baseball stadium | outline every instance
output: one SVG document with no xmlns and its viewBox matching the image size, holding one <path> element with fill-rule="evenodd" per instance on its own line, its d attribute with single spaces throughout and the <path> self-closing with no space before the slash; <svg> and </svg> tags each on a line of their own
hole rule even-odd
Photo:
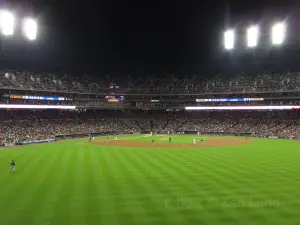
<svg viewBox="0 0 300 225">
<path fill-rule="evenodd" d="M 0 10 L 0 225 L 300 225 L 300 131 L 300 108 L 299 7 L 293 6 L 284 11 L 281 4 L 265 10 L 252 1 L 227 0 L 226 3 L 177 1 L 69 1 L 9 1 L 3 0 Z M 222 32 L 222 44 L 215 43 Z M 253 14 L 247 14 L 252 6 Z"/>
<path fill-rule="evenodd" d="M 0 83 L 14 86 L 1 89 L 1 116 L 0 128 L 2 144 L 0 151 L 0 196 L 1 224 L 15 225 L 20 224 L 168 224 L 290 224 L 297 220 L 298 202 L 298 168 L 300 128 L 299 119 L 298 74 L 287 74 L 283 76 L 273 76 L 269 74 L 252 78 L 246 76 L 229 78 L 221 82 L 216 77 L 204 83 L 186 79 L 176 83 L 173 79 L 160 81 L 172 85 L 172 89 L 162 86 L 155 89 L 151 86 L 128 86 L 124 83 L 113 83 L 108 87 L 100 87 L 100 81 L 76 83 L 45 74 L 43 82 L 33 73 L 18 73 L 18 79 L 14 79 L 16 71 L 3 71 Z M 273 89 L 275 85 L 280 91 Z"/>
</svg>

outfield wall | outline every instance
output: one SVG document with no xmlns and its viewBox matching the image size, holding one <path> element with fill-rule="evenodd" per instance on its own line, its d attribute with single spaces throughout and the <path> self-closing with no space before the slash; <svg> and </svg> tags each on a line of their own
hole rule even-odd
<svg viewBox="0 0 300 225">
<path fill-rule="evenodd" d="M 71 139 L 82 138 L 94 136 L 94 137 L 99 136 L 115 135 L 130 134 L 135 134 L 132 132 L 126 133 L 122 133 L 115 131 L 111 132 L 104 132 L 92 133 L 88 133 L 72 134 L 59 134 L 55 135 L 55 138 L 58 140 Z"/>
<path fill-rule="evenodd" d="M 55 139 L 48 139 L 44 140 L 38 140 L 34 141 L 22 142 L 16 143 L 16 145 L 25 145 L 34 144 L 45 143 L 54 142 L 57 140 Z"/>
<path fill-rule="evenodd" d="M 251 136 L 252 134 L 253 133 L 247 132 L 237 132 L 233 133 L 229 132 L 199 132 L 199 135 L 204 135 L 221 136 Z M 198 136 L 198 131 L 178 131 L 175 133 L 179 134 L 183 134 L 181 133 L 188 134 L 197 134 Z"/>
</svg>

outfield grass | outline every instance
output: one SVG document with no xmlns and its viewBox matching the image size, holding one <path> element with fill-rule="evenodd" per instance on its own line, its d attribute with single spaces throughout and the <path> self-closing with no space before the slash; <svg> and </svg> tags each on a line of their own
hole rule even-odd
<svg viewBox="0 0 300 225">
<path fill-rule="evenodd" d="M 0 225 L 69 225 L 91 225 L 95 224 L 120 225 L 152 224 L 159 225 L 219 225 L 223 224 L 234 225 L 238 224 L 249 225 L 293 225 L 300 224 L 299 212 L 300 208 L 300 141 L 253 139 L 252 143 L 245 146 L 192 149 L 143 149 L 90 145 L 86 139 L 61 142 L 0 150 Z M 191 136 L 173 136 L 173 142 L 191 143 Z M 11 159 L 16 160 L 17 172 L 8 173 L 8 166 Z M 130 138 L 137 141 L 151 141 L 152 137 L 126 136 L 121 138 Z M 162 137 L 155 137 L 158 141 Z"/>
</svg>

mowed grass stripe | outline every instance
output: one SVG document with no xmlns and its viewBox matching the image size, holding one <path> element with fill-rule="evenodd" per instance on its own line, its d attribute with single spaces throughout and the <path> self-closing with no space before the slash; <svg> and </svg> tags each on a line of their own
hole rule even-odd
<svg viewBox="0 0 300 225">
<path fill-rule="evenodd" d="M 173 223 L 180 224 L 190 224 L 196 221 L 200 222 L 204 222 L 203 217 L 210 217 L 209 212 L 203 212 L 203 207 L 200 207 L 199 203 L 202 204 L 202 200 L 206 200 L 202 198 L 201 191 L 203 185 L 196 185 L 193 183 L 197 180 L 201 179 L 201 173 L 191 171 L 184 166 L 175 166 L 178 164 L 182 164 L 185 159 L 177 160 L 168 152 L 165 152 L 161 154 L 157 153 L 152 159 L 154 164 L 157 160 L 159 163 L 159 170 L 164 171 L 164 173 L 169 175 L 165 178 L 172 182 L 170 186 L 174 195 L 170 198 L 166 198 L 167 204 L 166 208 L 169 212 L 170 216 L 175 214 L 177 218 Z M 195 211 L 197 211 L 197 216 L 195 216 Z M 175 191 L 173 187 L 176 187 Z M 190 152 L 185 153 L 189 154 Z M 174 216 L 171 218 L 175 218 Z"/>
<path fill-rule="evenodd" d="M 43 201 L 41 203 L 37 202 L 39 206 L 37 210 L 33 212 L 34 214 L 34 221 L 30 224 L 44 224 L 48 225 L 56 223 L 53 219 L 55 216 L 56 205 L 58 201 L 60 201 L 59 197 L 59 193 L 63 186 L 63 182 L 66 176 L 66 171 L 68 162 L 71 158 L 72 150 L 68 148 L 62 151 L 60 150 L 55 151 L 56 155 L 57 155 L 55 161 L 52 165 L 52 173 L 46 174 L 52 176 L 46 176 L 48 179 L 48 185 L 45 189 L 46 194 Z"/>
<path fill-rule="evenodd" d="M 100 154 L 98 158 L 99 160 L 102 177 L 103 179 L 100 180 L 101 184 L 100 183 L 102 197 L 100 202 L 101 214 L 101 219 L 100 223 L 106 224 L 117 225 L 119 224 L 119 217 L 118 203 L 116 199 L 115 195 L 118 194 L 118 188 L 115 183 L 115 179 L 118 179 L 113 172 L 111 168 L 111 163 L 109 162 L 113 159 L 110 157 L 110 153 L 109 148 L 105 147 L 104 148 L 103 150 L 99 149 L 96 149 L 100 152 L 94 152 L 95 154 L 100 153 Z"/>
<path fill-rule="evenodd" d="M 85 207 L 87 203 L 86 195 L 85 186 L 88 181 L 87 176 L 86 178 L 85 174 L 86 167 L 90 165 L 86 163 L 86 152 L 84 146 L 76 145 L 72 152 L 72 157 L 73 157 L 72 161 L 71 168 L 73 168 L 73 173 L 71 177 L 65 179 L 69 179 L 70 184 L 69 188 L 70 196 L 68 196 L 69 201 L 70 224 L 84 224 L 86 221 L 85 215 L 86 215 Z"/>
<path fill-rule="evenodd" d="M 84 149 L 85 153 L 84 155 L 85 161 L 85 165 L 84 176 L 87 178 L 85 184 L 85 196 L 86 200 L 85 209 L 85 224 L 91 224 L 95 221 L 99 221 L 100 223 L 101 218 L 99 205 L 98 203 L 101 199 L 101 188 L 99 191 L 99 187 L 98 182 L 100 173 L 99 172 L 100 168 L 98 163 L 94 163 L 98 161 L 93 161 L 93 156 L 92 152 L 93 150 L 88 146 Z"/>
<path fill-rule="evenodd" d="M 169 218 L 162 210 L 163 206 L 162 199 L 156 197 L 155 193 L 159 192 L 161 190 L 159 185 L 153 180 L 144 181 L 139 178 L 143 177 L 148 175 L 145 167 L 141 167 L 136 169 L 134 176 L 131 176 L 132 171 L 125 170 L 125 175 L 131 185 L 132 192 L 130 201 L 132 205 L 131 210 L 127 210 L 127 216 L 130 212 L 130 216 L 136 220 L 136 224 L 151 223 L 155 222 L 160 225 L 163 220 L 165 224 L 169 224 Z M 138 163 L 142 160 L 135 153 L 131 152 L 127 152 L 127 154 L 114 154 L 116 161 L 121 164 L 125 167 L 129 162 Z M 124 195 L 125 199 L 128 198 Z"/>
<path fill-rule="evenodd" d="M 20 207 L 22 212 L 19 216 L 19 221 L 26 221 L 26 223 L 31 223 L 35 216 L 31 214 L 32 211 L 36 212 L 39 208 L 41 204 L 45 201 L 45 197 L 49 188 L 49 185 L 47 176 L 53 168 L 53 163 L 55 163 L 56 156 L 59 153 L 55 152 L 48 155 L 45 155 L 43 159 L 41 159 L 40 163 L 36 164 L 36 168 L 34 168 L 35 174 L 28 176 L 27 180 L 31 185 L 26 186 L 23 192 L 18 192 L 15 198 L 22 198 L 22 204 L 18 203 L 18 204 L 11 207 L 16 208 Z M 24 192 L 30 193 L 24 196 Z"/>
<path fill-rule="evenodd" d="M 94 149 L 90 147 L 88 147 L 88 151 L 90 152 L 90 156 L 91 170 L 92 168 L 91 175 L 93 189 L 92 192 L 94 197 L 92 203 L 87 208 L 91 209 L 92 215 L 86 214 L 89 218 L 87 219 L 91 221 L 88 223 L 92 223 L 97 220 L 99 224 L 106 224 L 105 219 L 106 216 L 104 212 L 107 210 L 106 205 L 109 200 L 110 202 L 110 198 L 108 198 L 106 193 L 104 191 L 105 182 L 103 182 L 103 172 L 104 168 L 103 163 L 103 158 L 100 150 L 98 149 Z M 111 223 L 114 224 L 116 223 Z"/>
<path fill-rule="evenodd" d="M 192 222 L 188 214 L 182 213 L 182 206 L 180 202 L 179 202 L 182 196 L 196 192 L 191 186 L 189 186 L 188 178 L 185 177 L 185 174 L 181 174 L 178 170 L 177 166 L 175 170 L 171 168 L 169 162 L 172 161 L 166 155 L 164 151 L 161 155 L 162 148 L 152 152 L 153 156 L 143 159 L 153 166 L 150 168 L 144 168 L 149 171 L 154 169 L 160 172 L 161 176 L 164 181 L 163 186 L 161 183 L 161 178 L 152 175 L 152 179 L 148 182 L 153 185 L 153 190 L 155 187 L 159 187 L 160 193 L 164 193 L 160 197 L 159 205 L 158 209 L 164 211 L 168 215 L 168 219 L 171 224 L 188 224 Z M 201 222 L 201 219 L 197 221 Z"/>
<path fill-rule="evenodd" d="M 71 224 L 71 222 L 80 221 L 80 216 L 82 216 L 82 212 L 77 210 L 78 209 L 73 209 L 72 205 L 73 201 L 76 201 L 76 194 L 74 194 L 74 190 L 76 175 L 75 170 L 76 172 L 78 152 L 76 148 L 72 148 L 72 145 L 69 145 L 67 149 L 64 145 L 64 151 L 69 151 L 67 157 L 64 162 L 64 166 L 67 168 L 63 171 L 64 173 L 63 180 L 60 181 L 62 184 L 60 189 L 57 194 L 57 200 L 53 208 L 54 210 L 54 215 L 51 221 L 51 225 L 55 225 L 56 224 L 60 225 L 67 224 Z M 73 218 L 76 217 L 76 220 Z"/>
<path fill-rule="evenodd" d="M 129 159 L 127 155 L 132 153 L 130 152 L 126 152 L 117 150 L 112 154 L 113 158 L 113 162 L 117 170 L 121 171 L 122 175 L 126 180 L 116 180 L 116 185 L 120 187 L 116 196 L 115 194 L 115 200 L 117 203 L 121 218 L 128 221 L 124 223 L 127 224 L 133 223 L 136 224 L 140 222 L 141 214 L 144 215 L 148 212 L 145 209 L 144 199 L 145 195 L 144 193 L 141 194 L 139 185 L 138 181 L 140 176 L 135 173 L 135 168 L 133 172 L 131 168 L 134 162 Z M 146 217 L 141 216 L 145 219 Z"/>
</svg>

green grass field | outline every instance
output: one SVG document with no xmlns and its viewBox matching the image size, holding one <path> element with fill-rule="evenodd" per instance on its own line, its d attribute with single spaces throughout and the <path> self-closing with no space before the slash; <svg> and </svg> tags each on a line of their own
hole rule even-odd
<svg viewBox="0 0 300 225">
<path fill-rule="evenodd" d="M 135 225 L 139 224 L 172 225 L 238 225 L 293 225 L 300 224 L 300 141 L 253 139 L 252 143 L 245 146 L 192 149 L 127 148 L 91 145 L 86 139 L 12 148 L 0 149 L 0 225 L 91 225 L 95 224 L 112 225 Z M 191 143 L 191 136 L 174 136 L 172 141 L 180 143 Z M 124 136 L 120 139 L 129 138 L 138 141 L 150 141 L 152 137 Z M 13 158 L 16 162 L 17 172 L 9 173 L 9 163 Z"/>
</svg>

